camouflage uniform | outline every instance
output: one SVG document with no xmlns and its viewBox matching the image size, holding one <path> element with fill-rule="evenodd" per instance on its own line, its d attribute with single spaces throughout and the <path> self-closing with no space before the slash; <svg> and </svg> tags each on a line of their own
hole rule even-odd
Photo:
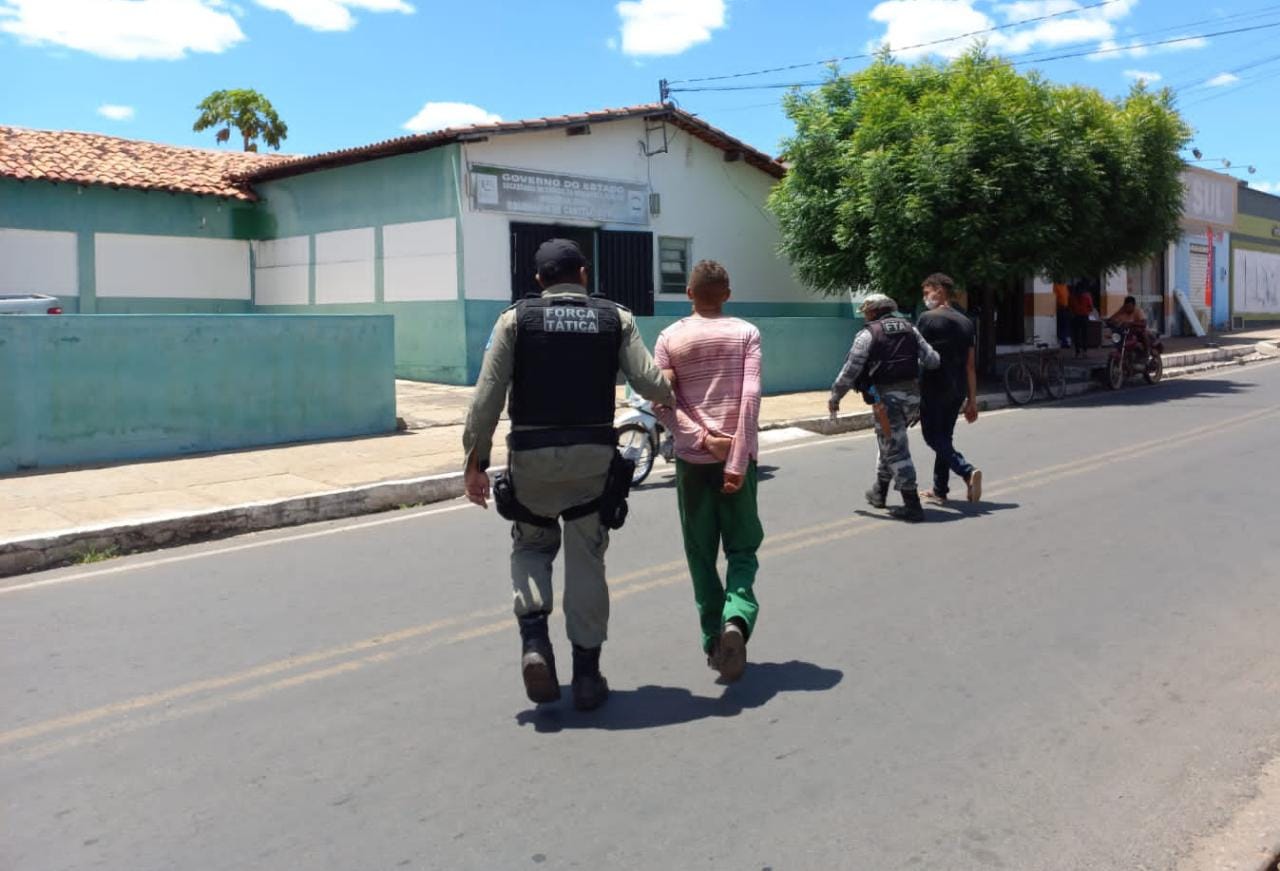
<svg viewBox="0 0 1280 871">
<path fill-rule="evenodd" d="M 878 483 L 886 484 L 891 481 L 898 491 L 914 491 L 916 487 L 916 475 L 909 451 L 908 428 L 918 420 L 920 400 L 918 385 L 915 381 L 901 381 L 890 384 L 874 386 L 862 396 L 872 405 L 876 397 L 884 404 L 890 427 L 888 434 L 884 432 L 878 422 L 875 428 L 878 446 L 876 472 Z M 832 400 L 837 404 L 853 387 L 867 365 L 874 341 L 870 330 L 863 328 L 856 336 L 846 361 L 831 389 Z M 926 369 L 936 369 L 940 361 L 939 354 L 916 332 L 919 365 Z"/>
</svg>

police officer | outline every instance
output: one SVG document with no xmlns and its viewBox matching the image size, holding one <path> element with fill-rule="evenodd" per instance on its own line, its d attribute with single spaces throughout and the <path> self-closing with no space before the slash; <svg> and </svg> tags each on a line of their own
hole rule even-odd
<svg viewBox="0 0 1280 871">
<path fill-rule="evenodd" d="M 605 640 L 610 606 L 604 561 L 610 533 L 598 505 L 618 459 L 614 426 L 616 380 L 619 369 L 642 397 L 674 406 L 671 389 L 643 343 L 630 312 L 622 306 L 587 294 L 587 262 L 575 242 L 554 238 L 542 244 L 535 253 L 536 278 L 544 291 L 505 310 L 495 325 L 484 359 L 464 431 L 466 493 L 470 501 L 487 508 L 492 439 L 503 405 L 509 401 L 508 473 L 495 492 L 500 512 L 513 519 L 511 567 L 515 611 L 522 640 L 521 671 L 527 695 L 536 704 L 556 701 L 561 696 L 547 619 L 552 609 L 552 563 L 563 542 L 565 553 L 563 607 L 573 654 L 572 697 L 577 710 L 592 710 L 604 702 L 609 688 L 599 669 L 601 646 Z"/>
<path fill-rule="evenodd" d="M 904 504 L 889 511 L 895 518 L 918 523 L 925 518 L 917 489 L 915 470 L 909 453 L 908 428 L 918 418 L 919 400 L 918 378 L 921 367 L 932 370 L 939 366 L 940 358 L 909 321 L 896 312 L 896 302 L 885 294 L 872 293 L 864 301 L 861 308 L 866 324 L 856 335 L 846 361 L 831 389 L 828 407 L 833 416 L 838 411 L 841 399 L 851 389 L 857 389 L 874 411 L 878 451 L 875 483 L 866 493 L 867 501 L 875 508 L 885 508 L 890 482 L 901 492 Z"/>
</svg>

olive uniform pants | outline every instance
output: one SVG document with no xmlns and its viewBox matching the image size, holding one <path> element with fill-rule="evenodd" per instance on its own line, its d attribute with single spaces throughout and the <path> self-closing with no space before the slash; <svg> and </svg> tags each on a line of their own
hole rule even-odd
<svg viewBox="0 0 1280 871">
<path fill-rule="evenodd" d="M 583 517 L 546 527 L 518 522 L 513 524 L 511 566 L 515 616 L 553 610 L 552 563 L 564 543 L 564 578 L 563 605 L 569 641 L 584 648 L 596 648 L 606 640 L 609 611 L 609 599 L 604 560 L 609 541 L 608 531 L 596 512 Z M 518 501 L 536 515 L 550 517 L 599 497 L 603 493 L 607 471 L 616 448 L 605 445 L 577 445 L 510 452 L 508 466 Z"/>
<path fill-rule="evenodd" d="M 703 651 L 709 653 L 713 642 L 719 638 L 724 623 L 733 618 L 739 618 L 745 626 L 745 636 L 749 638 L 757 620 L 758 604 L 753 591 L 758 566 L 757 551 L 764 537 L 757 506 L 757 467 L 754 461 L 747 468 L 740 491 L 733 494 L 722 493 L 724 464 L 694 464 L 677 459 L 677 496 L 685 549 L 701 626 Z M 722 542 L 727 561 L 727 573 L 723 585 L 716 564 Z"/>
</svg>

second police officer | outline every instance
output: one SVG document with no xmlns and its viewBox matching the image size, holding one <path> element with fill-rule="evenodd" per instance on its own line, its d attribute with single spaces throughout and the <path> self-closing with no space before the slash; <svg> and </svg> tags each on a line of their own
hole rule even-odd
<svg viewBox="0 0 1280 871">
<path fill-rule="evenodd" d="M 591 710 L 603 703 L 609 690 L 598 663 L 607 632 L 609 599 L 604 560 L 610 529 L 621 525 L 632 467 L 618 455 L 613 425 L 617 375 L 620 370 L 638 393 L 653 401 L 674 406 L 671 389 L 643 343 L 630 311 L 620 305 L 588 294 L 587 261 L 574 241 L 552 238 L 537 249 L 534 262 L 541 295 L 519 301 L 497 319 L 483 362 L 464 431 L 466 496 L 484 508 L 491 492 L 488 474 L 493 435 L 504 404 L 509 404 L 508 472 L 496 480 L 493 494 L 500 514 L 512 521 L 511 572 L 515 611 L 522 641 L 521 672 L 527 696 L 536 704 L 557 701 L 561 693 L 547 621 L 553 605 L 552 563 L 563 543 L 565 553 L 563 607 L 573 658 L 572 698 L 576 709 Z"/>
<path fill-rule="evenodd" d="M 865 495 L 872 507 L 885 508 L 890 483 L 901 493 L 904 504 L 889 510 L 894 517 L 911 522 L 921 522 L 925 517 L 918 493 L 915 470 L 909 453 L 908 427 L 918 419 L 920 397 L 918 383 L 921 367 L 932 370 L 939 366 L 940 356 L 922 337 L 911 322 L 897 313 L 895 301 L 884 294 L 874 293 L 867 296 L 860 307 L 867 325 L 857 333 L 845 363 L 831 389 L 828 407 L 833 416 L 838 411 L 841 400 L 852 388 L 859 391 L 868 405 L 873 407 L 878 450 L 875 482 Z"/>
</svg>

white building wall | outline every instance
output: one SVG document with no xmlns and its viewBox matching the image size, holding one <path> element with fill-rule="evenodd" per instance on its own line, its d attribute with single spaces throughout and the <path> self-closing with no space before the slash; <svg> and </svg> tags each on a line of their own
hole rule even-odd
<svg viewBox="0 0 1280 871">
<path fill-rule="evenodd" d="M 317 304 L 366 303 L 375 301 L 374 227 L 361 228 L 315 234 L 315 295 Z"/>
<path fill-rule="evenodd" d="M 120 297 L 250 300 L 250 255 L 248 241 L 143 235 L 99 233 L 95 235 L 96 295 L 101 298 Z"/>
<path fill-rule="evenodd" d="M 692 238 L 691 263 L 707 257 L 722 262 L 730 272 L 735 302 L 811 303 L 825 301 L 805 290 L 792 275 L 787 260 L 776 252 L 780 237 L 775 219 L 764 209 L 767 196 L 777 179 L 742 161 L 725 163 L 724 152 L 668 124 L 669 153 L 644 157 L 645 121 L 638 118 L 593 124 L 589 136 L 567 136 L 563 129 L 497 136 L 485 142 L 467 143 L 463 153 L 467 164 L 484 164 L 652 184 L 650 189 L 661 196 L 660 215 L 651 216 L 649 226 L 598 224 L 561 220 L 556 223 L 653 232 L 655 237 L 655 289 L 659 287 L 656 236 Z M 508 222 L 553 222 L 536 216 L 473 211 L 468 191 L 463 194 L 464 279 L 467 299 L 510 299 L 511 289 L 511 249 Z M 655 293 L 656 301 L 681 297 Z"/>
<path fill-rule="evenodd" d="M 456 300 L 458 295 L 457 244 L 457 222 L 452 218 L 418 222 L 384 225 L 383 230 L 383 281 L 385 301 Z"/>
<path fill-rule="evenodd" d="M 254 242 L 255 266 L 255 303 L 261 305 L 306 305 L 309 301 L 309 279 L 310 241 L 308 236 L 297 236 L 273 240 Z"/>
<path fill-rule="evenodd" d="M 43 293 L 61 297 L 78 297 L 78 280 L 76 234 L 72 232 L 58 232 L 0 229 L 0 293 L 10 294 L 25 293 Z"/>
</svg>

